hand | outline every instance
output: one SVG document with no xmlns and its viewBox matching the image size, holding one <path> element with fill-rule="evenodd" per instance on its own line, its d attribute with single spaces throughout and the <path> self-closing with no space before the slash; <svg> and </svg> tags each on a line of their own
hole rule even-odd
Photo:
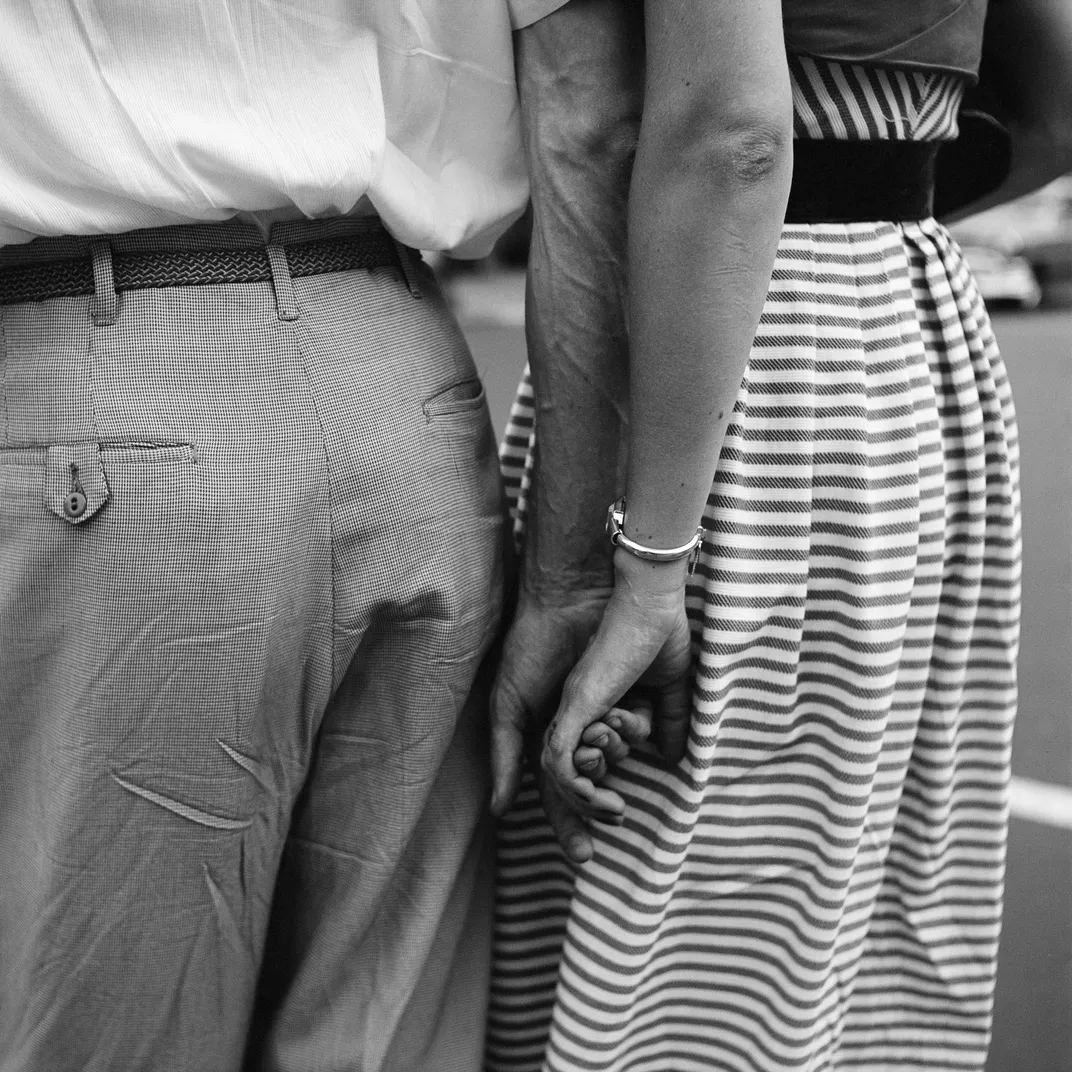
<svg viewBox="0 0 1072 1072">
<path fill-rule="evenodd" d="M 583 863 L 593 855 L 587 822 L 539 768 L 539 753 L 546 726 L 559 702 L 563 683 L 594 636 L 612 592 L 609 588 L 531 592 L 522 590 L 517 611 L 507 634 L 491 698 L 492 812 L 501 817 L 510 807 L 519 789 L 526 750 L 536 771 L 544 811 L 564 851 L 574 863 Z M 620 822 L 622 807 L 618 795 L 593 788 L 586 805 L 586 814 L 608 822 Z"/>
<path fill-rule="evenodd" d="M 660 751 L 668 762 L 675 763 L 685 754 L 691 715 L 691 638 L 684 605 L 685 563 L 649 565 L 620 551 L 615 554 L 615 587 L 595 636 L 564 685 L 560 707 L 548 731 L 541 760 L 543 771 L 556 799 L 582 817 L 602 820 L 608 811 L 620 814 L 625 805 L 620 796 L 595 786 L 604 771 L 598 762 L 582 774 L 574 764 L 574 756 L 588 727 L 597 722 L 608 728 L 618 722 L 617 743 L 609 739 L 599 750 L 604 761 L 625 753 L 620 749 L 646 736 L 646 722 L 650 719 Z M 649 704 L 632 701 L 628 693 L 636 688 Z M 581 758 L 593 759 L 581 749 Z"/>
<path fill-rule="evenodd" d="M 631 749 L 647 741 L 651 734 L 654 710 L 651 698 L 643 690 L 633 689 L 628 692 L 619 705 L 611 709 L 606 718 L 589 724 L 582 734 L 580 743 L 573 753 L 573 763 L 578 772 L 588 777 L 597 784 L 604 778 L 610 768 L 627 757 Z"/>
<path fill-rule="evenodd" d="M 537 755 L 544 731 L 558 703 L 563 683 L 584 651 L 598 627 L 611 592 L 610 587 L 538 592 L 521 591 L 517 611 L 508 631 L 491 696 L 492 812 L 500 817 L 509 809 L 519 788 L 526 746 Z M 570 840 L 565 827 L 573 828 L 554 795 L 544 801 L 550 818 L 564 845 Z"/>
</svg>

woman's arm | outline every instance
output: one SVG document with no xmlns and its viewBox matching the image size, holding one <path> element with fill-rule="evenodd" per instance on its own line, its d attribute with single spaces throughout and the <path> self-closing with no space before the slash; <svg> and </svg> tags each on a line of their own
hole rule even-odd
<svg viewBox="0 0 1072 1072">
<path fill-rule="evenodd" d="M 1072 170 L 1072 4 L 1067 0 L 991 0 L 987 18 L 985 44 L 988 63 L 992 63 L 1010 113 L 1007 117 L 1011 142 L 1011 170 L 1002 185 L 985 197 L 949 214 L 945 219 L 949 222 L 1003 203 L 1033 191 Z"/>
<path fill-rule="evenodd" d="M 655 548 L 685 544 L 699 523 L 769 283 L 791 179 L 792 97 L 782 34 L 780 0 L 648 0 L 645 6 L 647 68 L 643 116 L 629 204 L 630 408 L 626 536 Z M 655 709 L 656 729 L 668 759 L 678 759 L 684 748 L 689 715 L 671 681 L 689 647 L 684 619 L 685 563 L 654 565 L 616 551 L 614 591 L 595 638 L 568 681 L 543 756 L 544 769 L 567 800 L 583 812 L 592 798 L 592 782 L 576 774 L 571 758 L 585 725 L 601 717 L 645 672 L 674 702 Z"/>
<path fill-rule="evenodd" d="M 706 502 L 718 456 L 768 288 L 791 178 L 792 99 L 777 0 L 754 0 L 746 5 L 728 0 L 649 0 L 647 7 L 647 79 L 643 118 L 629 204 L 629 297 L 632 313 L 629 463 L 626 536 L 660 548 L 684 544 L 694 532 Z"/>
</svg>

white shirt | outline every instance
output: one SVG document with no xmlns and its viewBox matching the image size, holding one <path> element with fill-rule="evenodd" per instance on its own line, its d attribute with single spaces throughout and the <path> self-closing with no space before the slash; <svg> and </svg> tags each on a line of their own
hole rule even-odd
<svg viewBox="0 0 1072 1072">
<path fill-rule="evenodd" d="M 564 0 L 11 0 L 0 4 L 0 245 L 24 242 L 41 235 L 111 233 L 156 226 L 214 221 L 241 215 L 265 225 L 273 219 L 377 212 L 397 238 L 413 247 L 481 256 L 524 206 L 526 193 L 510 32 L 560 7 Z"/>
</svg>

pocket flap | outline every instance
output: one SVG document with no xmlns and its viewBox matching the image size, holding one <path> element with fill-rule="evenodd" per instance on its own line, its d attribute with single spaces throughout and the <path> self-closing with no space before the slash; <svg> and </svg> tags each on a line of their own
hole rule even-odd
<svg viewBox="0 0 1072 1072">
<path fill-rule="evenodd" d="M 93 517 L 108 500 L 110 494 L 97 443 L 54 444 L 48 448 L 45 484 L 45 503 L 49 510 L 70 524 L 81 524 Z"/>
</svg>

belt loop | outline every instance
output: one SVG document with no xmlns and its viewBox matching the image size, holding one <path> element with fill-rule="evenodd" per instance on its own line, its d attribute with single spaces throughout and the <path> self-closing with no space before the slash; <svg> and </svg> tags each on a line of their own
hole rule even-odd
<svg viewBox="0 0 1072 1072">
<path fill-rule="evenodd" d="M 284 247 L 278 244 L 270 244 L 266 247 L 279 320 L 293 321 L 299 318 L 299 311 L 292 279 Z"/>
<path fill-rule="evenodd" d="M 397 253 L 402 273 L 413 298 L 421 299 L 423 295 L 417 278 L 413 255 L 414 251 L 391 236 Z"/>
<path fill-rule="evenodd" d="M 98 326 L 114 325 L 117 317 L 117 296 L 115 288 L 111 246 L 107 241 L 100 240 L 91 242 L 92 267 L 94 280 L 94 295 L 91 301 L 90 311 L 94 324 Z"/>
</svg>

